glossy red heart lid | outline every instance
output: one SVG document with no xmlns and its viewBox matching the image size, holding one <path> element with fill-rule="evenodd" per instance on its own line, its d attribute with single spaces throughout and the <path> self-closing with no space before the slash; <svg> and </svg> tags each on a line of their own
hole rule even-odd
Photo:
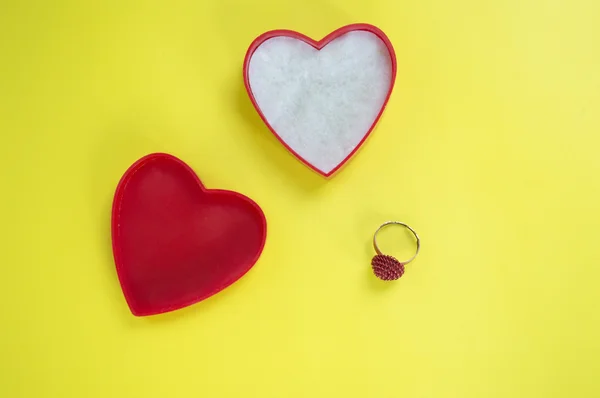
<svg viewBox="0 0 600 398">
<path fill-rule="evenodd" d="M 137 316 L 153 315 L 178 309 L 196 303 L 217 293 L 232 284 L 248 272 L 259 258 L 264 246 L 266 237 L 266 219 L 260 207 L 250 199 L 236 192 L 206 189 L 192 169 L 182 161 L 168 154 L 156 153 L 144 157 L 132 165 L 126 172 L 118 185 L 114 198 L 112 214 L 112 231 L 113 251 L 117 272 L 125 298 L 133 314 Z"/>
</svg>

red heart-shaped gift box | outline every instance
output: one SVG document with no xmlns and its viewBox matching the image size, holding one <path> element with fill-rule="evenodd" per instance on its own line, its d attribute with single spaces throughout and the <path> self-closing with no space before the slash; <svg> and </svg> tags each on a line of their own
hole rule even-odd
<svg viewBox="0 0 600 398">
<path fill-rule="evenodd" d="M 264 247 L 266 236 L 266 219 L 260 207 L 253 201 L 239 193 L 229 191 L 206 189 L 192 169 L 182 161 L 168 154 L 156 153 L 144 157 L 136 162 L 126 171 L 116 189 L 112 212 L 112 233 L 113 251 L 117 272 L 125 298 L 133 315 L 140 316 L 159 314 L 189 306 L 217 293 L 232 284 L 249 271 L 258 259 Z"/>
<path fill-rule="evenodd" d="M 296 158 L 315 171 L 325 177 L 331 176 L 347 163 L 366 141 L 381 117 L 391 95 L 396 76 L 396 56 L 390 40 L 379 28 L 368 24 L 352 24 L 340 28 L 318 41 L 297 32 L 289 30 L 275 30 L 264 33 L 254 40 L 248 48 L 243 65 L 243 75 L 245 86 L 251 102 L 266 125 L 275 136 Z"/>
</svg>

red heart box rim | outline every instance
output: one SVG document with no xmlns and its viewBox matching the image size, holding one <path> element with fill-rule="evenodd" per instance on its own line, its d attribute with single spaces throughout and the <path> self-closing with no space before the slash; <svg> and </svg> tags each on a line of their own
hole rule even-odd
<svg viewBox="0 0 600 398">
<path fill-rule="evenodd" d="M 207 189 L 203 184 L 197 174 L 187 163 L 172 155 L 165 153 L 152 153 L 139 159 L 128 168 L 121 178 L 116 189 L 113 200 L 111 219 L 111 230 L 113 254 L 118 278 L 126 301 L 131 311 L 134 316 L 151 316 L 173 311 L 193 305 L 217 294 L 238 281 L 252 269 L 262 254 L 266 241 L 267 221 L 264 213 L 258 204 L 248 197 L 238 192 L 219 189 Z M 227 283 L 220 284 L 217 288 L 206 294 L 197 296 L 192 299 L 169 306 L 165 306 L 153 311 L 141 311 L 133 305 L 134 301 L 122 269 L 124 265 L 121 260 L 121 250 L 118 242 L 120 205 L 126 185 L 136 172 L 147 163 L 160 158 L 175 162 L 179 166 L 197 183 L 203 195 L 209 195 L 213 193 L 222 194 L 235 197 L 246 202 L 252 206 L 260 216 L 260 228 L 261 234 L 260 243 L 254 256 L 246 265 L 245 269 L 234 279 Z"/>
<path fill-rule="evenodd" d="M 384 111 L 391 96 L 395 82 L 397 71 L 397 62 L 395 52 L 390 40 L 382 30 L 373 25 L 361 23 L 362 24 L 352 24 L 344 26 L 332 32 L 319 41 L 317 41 L 301 33 L 291 30 L 279 29 L 266 32 L 256 38 L 251 44 L 248 49 L 244 60 L 243 69 L 243 77 L 246 90 L 254 107 L 261 118 L 268 128 L 286 149 L 305 165 L 322 176 L 327 178 L 332 176 L 346 164 L 360 149 L 373 131 Z M 275 37 L 288 37 L 300 40 L 310 45 L 319 51 L 331 42 L 343 35 L 353 31 L 366 31 L 375 34 L 385 45 L 389 53 L 391 62 L 392 74 L 390 87 L 382 106 L 372 125 L 365 135 L 348 156 L 333 169 L 329 172 L 325 173 L 318 169 L 292 149 L 281 137 L 269 123 L 260 108 L 252 92 L 249 80 L 249 66 L 251 58 L 258 47 L 268 40 Z"/>
</svg>

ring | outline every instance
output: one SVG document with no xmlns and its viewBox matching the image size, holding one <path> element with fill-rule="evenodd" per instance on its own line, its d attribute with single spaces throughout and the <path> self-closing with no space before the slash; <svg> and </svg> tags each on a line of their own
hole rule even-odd
<svg viewBox="0 0 600 398">
<path fill-rule="evenodd" d="M 400 278 L 403 274 L 405 269 L 405 265 L 413 261 L 419 253 L 420 249 L 420 239 L 415 230 L 405 223 L 396 221 L 388 221 L 381 225 L 376 231 L 373 236 L 373 246 L 377 255 L 373 257 L 371 264 L 372 264 L 373 271 L 378 278 L 388 281 Z M 377 244 L 377 235 L 380 231 L 380 230 L 389 225 L 399 225 L 405 227 L 413 234 L 416 240 L 416 252 L 411 258 L 405 261 L 400 261 L 393 257 L 382 253 Z"/>
</svg>

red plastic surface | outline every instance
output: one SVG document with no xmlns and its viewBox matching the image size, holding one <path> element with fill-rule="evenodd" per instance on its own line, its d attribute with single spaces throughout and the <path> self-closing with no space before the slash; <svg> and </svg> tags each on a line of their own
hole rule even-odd
<svg viewBox="0 0 600 398">
<path fill-rule="evenodd" d="M 365 24 L 349 24 L 334 31 L 319 41 L 316 41 L 298 32 L 290 30 L 275 30 L 264 33 L 254 40 L 249 47 L 246 54 L 243 66 L 243 76 L 246 90 L 253 105 L 263 121 L 269 129 L 282 144 L 300 161 L 319 174 L 325 177 L 329 177 L 333 175 L 345 165 L 356 153 L 362 146 L 374 129 L 382 115 L 390 98 L 395 82 L 397 71 L 397 62 L 395 52 L 390 41 L 383 31 L 373 25 Z M 261 44 L 270 39 L 276 37 L 289 37 L 301 40 L 318 50 L 322 49 L 328 44 L 339 37 L 351 31 L 368 31 L 380 38 L 387 48 L 390 56 L 392 72 L 392 79 L 388 93 L 380 111 L 374 121 L 370 129 L 366 132 L 364 137 L 355 148 L 344 160 L 328 173 L 324 173 L 315 167 L 296 152 L 290 147 L 285 142 L 268 122 L 265 116 L 262 112 L 252 92 L 249 81 L 249 66 L 252 55 Z"/>
<path fill-rule="evenodd" d="M 125 298 L 133 314 L 137 316 L 153 315 L 179 309 L 198 302 L 215 294 L 232 284 L 249 271 L 258 259 L 264 247 L 266 236 L 266 220 L 262 211 L 255 202 L 236 192 L 205 189 L 192 169 L 180 160 L 170 155 L 157 153 L 149 155 L 139 160 L 128 169 L 118 185 L 114 198 L 112 214 L 112 229 L 113 251 L 117 272 Z"/>
</svg>

